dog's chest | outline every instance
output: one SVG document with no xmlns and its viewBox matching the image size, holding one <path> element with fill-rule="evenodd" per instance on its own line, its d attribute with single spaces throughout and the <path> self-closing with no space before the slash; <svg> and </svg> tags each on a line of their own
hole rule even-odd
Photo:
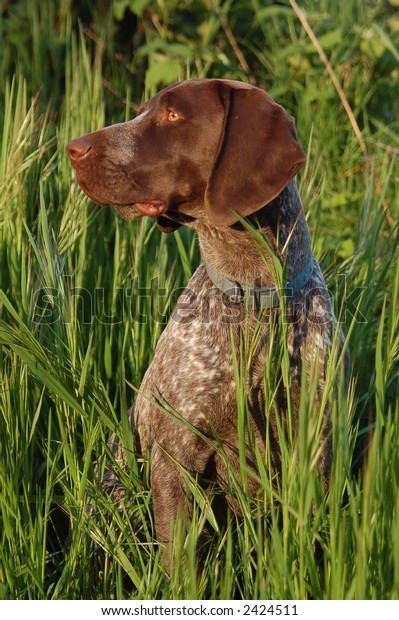
<svg viewBox="0 0 399 620">
<path fill-rule="evenodd" d="M 214 288 L 206 274 L 205 269 L 202 265 L 196 272 L 177 303 L 174 312 L 157 345 L 152 362 L 145 375 L 136 406 L 139 417 L 140 434 L 149 437 L 155 434 L 158 438 L 162 429 L 175 427 L 170 420 L 177 414 L 195 426 L 204 428 L 210 423 L 217 431 L 219 426 L 225 427 L 227 421 L 235 424 L 237 408 L 237 374 L 239 370 L 243 324 L 243 304 L 228 304 L 222 292 Z"/>
</svg>

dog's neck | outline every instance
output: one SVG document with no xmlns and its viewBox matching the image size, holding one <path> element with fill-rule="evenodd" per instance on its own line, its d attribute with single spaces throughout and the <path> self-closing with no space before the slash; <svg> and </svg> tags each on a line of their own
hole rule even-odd
<svg viewBox="0 0 399 620">
<path fill-rule="evenodd" d="M 199 219 L 189 225 L 197 232 L 204 261 L 215 270 L 230 280 L 256 287 L 277 284 L 276 273 L 273 258 L 267 248 L 254 238 L 253 234 L 240 224 L 225 229 L 213 227 Z M 309 257 L 310 247 L 310 236 L 295 180 L 291 180 L 281 194 L 255 214 L 253 218 L 247 218 L 254 228 L 262 231 L 272 252 L 287 267 L 286 278 L 291 280 L 304 268 Z M 295 256 L 291 250 L 295 246 Z"/>
</svg>

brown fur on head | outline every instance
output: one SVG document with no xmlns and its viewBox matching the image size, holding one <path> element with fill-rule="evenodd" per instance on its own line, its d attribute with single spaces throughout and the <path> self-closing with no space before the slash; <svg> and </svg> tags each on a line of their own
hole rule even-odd
<svg viewBox="0 0 399 620">
<path fill-rule="evenodd" d="M 295 129 L 294 119 L 290 116 L 263 91 L 257 88 L 243 88 L 240 83 L 220 81 L 220 90 L 223 96 L 224 112 L 224 122 L 222 138 L 205 194 L 205 206 L 211 223 L 217 226 L 228 226 L 236 221 L 234 211 L 244 217 L 250 215 L 272 201 L 287 185 L 289 181 L 305 162 L 305 155 L 298 141 Z"/>
<path fill-rule="evenodd" d="M 125 219 L 134 219 L 142 215 L 156 217 L 162 231 L 171 232 L 188 218 L 205 216 L 210 225 L 226 228 L 237 220 L 235 212 L 244 217 L 255 212 L 271 201 L 281 192 L 305 161 L 305 156 L 296 135 L 293 119 L 263 91 L 255 87 L 229 80 L 189 80 L 168 87 L 142 106 L 136 119 L 103 129 L 69 142 L 67 150 L 82 188 L 97 204 L 112 204 Z"/>
</svg>

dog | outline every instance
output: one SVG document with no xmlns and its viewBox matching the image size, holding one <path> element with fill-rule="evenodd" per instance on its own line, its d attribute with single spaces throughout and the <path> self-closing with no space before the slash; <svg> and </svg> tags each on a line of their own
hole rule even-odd
<svg viewBox="0 0 399 620">
<path fill-rule="evenodd" d="M 176 517 L 183 511 L 190 518 L 190 495 L 184 473 L 212 480 L 221 490 L 229 489 L 229 470 L 240 474 L 236 387 L 233 358 L 240 360 L 242 331 L 258 337 L 245 379 L 249 413 L 255 439 L 264 455 L 265 435 L 269 436 L 272 467 L 277 473 L 281 464 L 277 416 L 286 416 L 290 397 L 296 423 L 301 395 L 301 378 L 304 372 L 308 384 L 316 359 L 317 378 L 315 405 L 320 401 L 325 379 L 325 363 L 333 340 L 334 320 L 331 301 L 318 263 L 311 252 L 310 235 L 294 177 L 305 162 L 305 154 L 299 142 L 293 118 L 263 90 L 241 82 L 217 79 L 201 79 L 172 84 L 142 106 L 136 119 L 104 128 L 71 141 L 66 148 L 80 187 L 98 205 L 112 205 L 126 221 L 143 216 L 155 218 L 161 231 L 169 234 L 184 225 L 197 232 L 203 261 L 192 277 L 160 339 L 130 415 L 132 429 L 144 454 L 149 449 L 151 462 L 151 483 L 157 539 L 167 546 Z M 266 352 L 272 321 L 281 311 L 281 291 L 285 297 L 288 320 L 286 335 L 290 367 L 290 395 L 280 381 L 271 407 L 266 411 L 265 377 Z M 324 414 L 319 466 L 327 488 L 331 465 L 330 416 L 328 406 Z M 124 451 L 114 434 L 109 444 L 118 461 L 123 461 Z M 103 482 L 105 488 L 119 488 L 112 471 Z M 258 482 L 250 475 L 247 492 L 255 494 Z M 256 467 L 249 444 L 246 456 L 249 467 Z M 270 251 L 260 251 L 261 242 L 254 229 L 264 238 Z M 259 328 L 259 315 L 268 315 Z M 235 500 L 227 495 L 227 502 L 233 505 Z"/>
</svg>

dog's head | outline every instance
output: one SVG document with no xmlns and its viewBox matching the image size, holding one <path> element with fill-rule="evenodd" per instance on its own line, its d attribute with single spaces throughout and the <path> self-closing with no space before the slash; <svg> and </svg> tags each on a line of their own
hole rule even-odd
<svg viewBox="0 0 399 620">
<path fill-rule="evenodd" d="M 142 215 L 156 217 L 161 230 L 170 232 L 192 218 L 203 217 L 213 226 L 226 227 L 236 222 L 236 212 L 244 217 L 254 213 L 274 199 L 305 162 L 305 155 L 298 141 L 293 119 L 261 89 L 242 83 L 228 80 L 206 79 L 181 82 L 166 88 L 142 106 L 134 120 L 108 127 L 71 141 L 66 147 L 80 186 L 91 199 L 100 205 L 112 204 L 125 219 L 134 219 Z"/>
</svg>

